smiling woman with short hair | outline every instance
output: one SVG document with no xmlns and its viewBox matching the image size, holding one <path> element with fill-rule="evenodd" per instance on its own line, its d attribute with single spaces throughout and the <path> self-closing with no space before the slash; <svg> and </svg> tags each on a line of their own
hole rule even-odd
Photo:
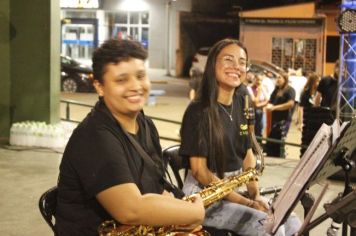
<svg viewBox="0 0 356 236">
<path fill-rule="evenodd" d="M 58 200 L 56 212 L 56 230 L 59 236 L 83 235 L 87 236 L 98 235 L 98 228 L 105 220 L 113 220 L 120 223 L 133 226 L 140 225 L 156 226 L 175 225 L 182 225 L 189 230 L 199 228 L 205 213 L 204 207 L 201 198 L 197 196 L 193 203 L 173 198 L 165 189 L 163 178 L 164 173 L 158 134 L 156 128 L 151 120 L 143 114 L 142 110 L 149 94 L 150 84 L 144 63 L 148 55 L 139 42 L 125 40 L 108 40 L 94 52 L 93 60 L 94 78 L 94 85 L 99 96 L 99 100 L 93 109 L 74 131 L 67 145 L 61 162 L 58 186 Z M 147 152 L 147 159 L 143 157 L 142 152 Z M 136 148 L 135 143 L 142 148 Z"/>
</svg>

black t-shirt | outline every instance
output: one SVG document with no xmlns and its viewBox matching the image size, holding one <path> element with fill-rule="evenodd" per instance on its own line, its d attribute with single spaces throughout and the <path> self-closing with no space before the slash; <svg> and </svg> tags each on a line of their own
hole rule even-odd
<svg viewBox="0 0 356 236">
<path fill-rule="evenodd" d="M 219 108 L 219 115 L 223 127 L 223 131 L 225 135 L 224 149 L 226 153 L 225 159 L 226 167 L 225 172 L 235 171 L 242 167 L 242 162 L 246 155 L 247 149 L 251 148 L 250 140 L 248 134 L 248 127 L 246 118 L 243 112 L 244 96 L 235 93 L 234 97 L 232 117 L 234 118 L 232 122 L 229 117 L 222 108 Z M 192 156 L 200 156 L 205 158 L 209 158 L 209 147 L 208 145 L 209 135 L 208 126 L 202 133 L 202 139 L 198 138 L 200 133 L 198 129 L 200 122 L 206 118 L 202 117 L 206 114 L 202 105 L 199 101 L 191 102 L 184 114 L 181 131 L 181 140 L 180 153 L 184 158 L 188 158 Z M 231 107 L 223 107 L 227 110 L 231 109 Z M 217 170 L 211 170 L 214 172 Z"/>
<path fill-rule="evenodd" d="M 104 220 L 108 220 L 112 218 L 97 201 L 96 195 L 102 191 L 116 185 L 127 183 L 135 183 L 139 188 L 142 194 L 149 193 L 163 193 L 162 173 L 158 171 L 153 172 L 154 168 L 150 164 L 143 161 L 143 159 L 132 145 L 117 122 L 107 108 L 101 99 L 94 108 L 74 131 L 66 147 L 60 167 L 60 171 L 58 183 L 58 193 L 56 215 L 56 228 L 59 235 L 71 236 L 74 235 L 98 235 L 97 228 Z M 149 129 L 154 150 L 161 158 L 161 149 L 156 128 L 150 120 L 140 113 L 138 117 L 139 131 L 135 137 L 140 143 L 144 150 L 150 153 L 147 146 L 145 128 Z M 161 161 L 157 158 L 156 163 Z"/>
<path fill-rule="evenodd" d="M 322 78 L 318 86 L 317 91 L 321 93 L 321 98 L 322 98 L 320 106 L 323 107 L 325 107 L 332 108 L 334 104 L 335 106 L 337 95 L 337 79 L 334 78 L 330 76 L 329 76 Z"/>
<path fill-rule="evenodd" d="M 300 102 L 299 104 L 301 107 L 308 108 L 313 106 L 314 105 L 310 102 L 311 96 L 310 92 L 311 93 L 310 89 L 306 90 L 304 90 L 301 94 L 300 98 Z"/>
<path fill-rule="evenodd" d="M 277 105 L 285 103 L 291 100 L 295 101 L 295 91 L 292 87 L 288 86 L 283 92 L 281 95 L 278 95 L 279 88 L 278 90 L 277 86 L 272 93 L 270 98 L 270 102 L 274 105 Z M 286 120 L 290 121 L 291 119 L 291 110 L 293 109 L 286 109 L 288 110 L 278 111 L 276 110 L 272 112 L 272 123 L 279 122 L 279 121 Z"/>
</svg>

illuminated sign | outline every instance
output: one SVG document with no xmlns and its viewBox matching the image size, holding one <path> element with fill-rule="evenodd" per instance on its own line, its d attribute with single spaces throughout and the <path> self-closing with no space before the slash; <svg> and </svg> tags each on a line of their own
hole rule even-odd
<svg viewBox="0 0 356 236">
<path fill-rule="evenodd" d="M 99 0 L 60 0 L 60 7 L 63 8 L 99 8 Z"/>
</svg>

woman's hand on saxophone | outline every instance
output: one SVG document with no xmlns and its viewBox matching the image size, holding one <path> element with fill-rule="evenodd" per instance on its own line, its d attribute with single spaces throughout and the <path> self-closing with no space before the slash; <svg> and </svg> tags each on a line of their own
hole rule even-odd
<svg viewBox="0 0 356 236">
<path fill-rule="evenodd" d="M 257 197 L 253 200 L 253 203 L 251 207 L 258 210 L 266 212 L 268 212 L 269 208 L 269 205 L 268 204 L 263 197 L 259 196 Z"/>
</svg>

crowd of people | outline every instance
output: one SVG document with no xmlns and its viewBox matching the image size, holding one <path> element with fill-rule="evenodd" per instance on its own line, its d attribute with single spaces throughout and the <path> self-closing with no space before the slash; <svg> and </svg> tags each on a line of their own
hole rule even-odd
<svg viewBox="0 0 356 236">
<path fill-rule="evenodd" d="M 152 121 L 144 114 L 143 109 L 150 91 L 150 83 L 145 66 L 147 53 L 140 43 L 130 40 L 121 40 L 111 39 L 102 44 L 93 54 L 94 85 L 99 98 L 94 108 L 74 131 L 66 147 L 60 166 L 55 228 L 57 235 L 98 235 L 98 227 L 103 221 L 111 220 L 126 225 L 168 226 L 175 225 L 180 229 L 193 232 L 200 231 L 202 226 L 228 230 L 240 235 L 269 235 L 261 223 L 266 218 L 269 207 L 266 199 L 260 196 L 258 178 L 251 179 L 247 184 L 248 196 L 241 195 L 236 191 L 231 192 L 223 199 L 214 203 L 211 207 L 205 209 L 201 196 L 196 193 L 213 182 L 229 176 L 236 175 L 256 166 L 256 158 L 252 151 L 252 146 L 250 124 L 244 111 L 247 97 L 255 108 L 255 117 L 254 132 L 261 137 L 264 127 L 263 116 L 266 110 L 272 112 L 272 129 L 269 136 L 278 140 L 285 135 L 288 130 L 295 99 L 295 91 L 288 83 L 288 76 L 284 74 L 277 78 L 275 87 L 270 96 L 263 86 L 264 75 L 257 75 L 251 86 L 244 83 L 248 69 L 248 52 L 242 43 L 234 39 L 224 39 L 216 43 L 210 50 L 202 79 L 196 87 L 197 91 L 185 111 L 181 128 L 181 146 L 179 152 L 187 166 L 188 172 L 183 188 L 185 195 L 195 196 L 190 203 L 174 197 L 164 179 L 165 172 L 158 132 Z M 309 75 L 308 82 L 305 86 L 300 105 L 307 106 L 318 103 L 319 93 L 323 94 L 331 81 L 323 82 L 317 87 L 318 75 Z M 300 219 L 292 213 L 277 231 L 276 235 L 295 235 L 301 225 Z M 274 143 L 267 143 L 266 148 L 270 155 L 279 155 Z"/>
</svg>

